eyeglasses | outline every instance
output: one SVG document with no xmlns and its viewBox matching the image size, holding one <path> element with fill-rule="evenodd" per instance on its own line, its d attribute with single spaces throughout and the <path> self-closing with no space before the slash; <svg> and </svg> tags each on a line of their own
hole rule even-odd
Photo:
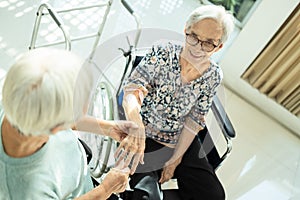
<svg viewBox="0 0 300 200">
<path fill-rule="evenodd" d="M 210 52 L 214 50 L 218 45 L 216 45 L 209 41 L 205 41 L 199 40 L 197 36 L 194 34 L 192 34 L 186 33 L 186 42 L 191 45 L 194 46 L 196 46 L 199 42 L 201 45 L 202 50 L 206 52 Z"/>
</svg>

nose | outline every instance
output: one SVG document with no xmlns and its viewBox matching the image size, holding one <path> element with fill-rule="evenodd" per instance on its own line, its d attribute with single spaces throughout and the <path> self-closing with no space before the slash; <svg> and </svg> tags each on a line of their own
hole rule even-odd
<svg viewBox="0 0 300 200">
<path fill-rule="evenodd" d="M 195 46 L 195 47 L 203 49 L 202 48 L 202 41 L 200 40 L 198 40 L 198 42 Z"/>
</svg>

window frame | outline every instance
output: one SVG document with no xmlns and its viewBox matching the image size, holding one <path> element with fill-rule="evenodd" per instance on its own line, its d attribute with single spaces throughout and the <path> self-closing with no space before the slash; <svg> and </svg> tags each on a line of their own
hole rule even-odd
<svg viewBox="0 0 300 200">
<path fill-rule="evenodd" d="M 256 0 L 242 21 L 239 21 L 235 16 L 234 19 L 235 26 L 239 28 L 240 29 L 242 29 L 245 25 L 251 16 L 258 6 L 259 4 L 262 0 Z M 214 5 L 214 4 L 208 0 L 198 0 L 202 3 L 200 4 L 209 5 Z"/>
</svg>

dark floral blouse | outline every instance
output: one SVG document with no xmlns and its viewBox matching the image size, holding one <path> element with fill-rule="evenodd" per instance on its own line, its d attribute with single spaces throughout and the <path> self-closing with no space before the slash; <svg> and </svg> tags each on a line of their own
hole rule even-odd
<svg viewBox="0 0 300 200">
<path fill-rule="evenodd" d="M 139 99 L 142 103 L 140 112 L 145 126 L 145 131 L 147 136 L 155 140 L 166 143 L 176 144 L 179 136 L 183 127 L 195 123 L 203 127 L 205 126 L 204 117 L 208 112 L 211 106 L 213 97 L 215 95 L 217 86 L 220 84 L 222 77 L 222 72 L 218 65 L 212 63 L 206 72 L 201 77 L 183 85 L 180 74 L 181 68 L 179 60 L 183 47 L 180 45 L 169 43 L 165 45 L 159 45 L 153 46 L 126 81 L 124 87 L 124 92 L 139 90 Z M 194 130 L 194 127 L 186 127 L 191 129 Z"/>
</svg>

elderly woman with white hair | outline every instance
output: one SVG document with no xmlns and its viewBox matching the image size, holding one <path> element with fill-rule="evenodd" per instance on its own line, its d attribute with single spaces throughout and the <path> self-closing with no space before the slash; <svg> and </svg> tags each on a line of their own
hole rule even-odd
<svg viewBox="0 0 300 200">
<path fill-rule="evenodd" d="M 197 7 L 190 15 L 186 23 L 184 33 L 186 37 L 184 45 L 178 45 L 171 42 L 153 46 L 126 81 L 123 88 L 124 92 L 123 105 L 127 119 L 136 122 L 139 127 L 138 131 L 132 130 L 121 143 L 116 153 L 119 161 L 125 160 L 125 166 L 131 166 L 131 173 L 130 186 L 134 190 L 132 200 L 156 200 L 163 199 L 163 194 L 161 190 L 161 184 L 167 181 L 175 175 L 177 179 L 181 198 L 185 200 L 221 200 L 225 199 L 225 193 L 222 185 L 201 151 L 201 146 L 197 134 L 206 126 L 204 118 L 211 106 L 213 98 L 222 79 L 222 69 L 210 59 L 213 54 L 221 49 L 234 27 L 233 16 L 220 6 L 208 5 Z"/>
<path fill-rule="evenodd" d="M 120 141 L 128 128 L 134 128 L 134 123 L 126 122 L 101 121 L 90 117 L 85 117 L 90 93 L 92 88 L 92 79 L 88 70 L 88 66 L 76 56 L 68 51 L 52 49 L 37 49 L 25 53 L 8 71 L 3 88 L 2 106 L 0 106 L 0 122 L 1 126 L 0 137 L 0 199 L 94 199 L 108 199 L 112 193 L 124 191 L 128 180 L 128 169 L 114 168 L 107 175 L 101 185 L 94 188 L 88 169 L 85 151 L 71 127 L 75 125 L 77 129 L 108 135 Z"/>
</svg>

